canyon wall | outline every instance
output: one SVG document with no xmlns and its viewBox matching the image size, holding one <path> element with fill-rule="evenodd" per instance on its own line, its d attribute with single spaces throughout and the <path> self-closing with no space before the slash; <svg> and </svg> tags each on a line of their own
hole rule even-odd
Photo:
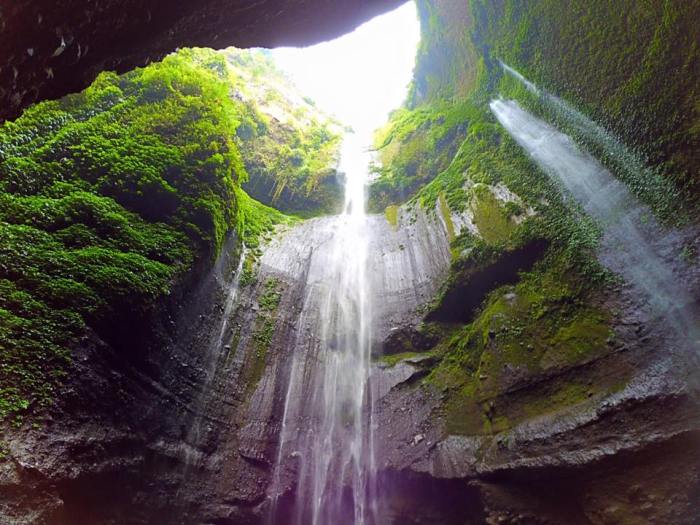
<svg viewBox="0 0 700 525">
<path fill-rule="evenodd" d="M 374 310 L 374 362 L 370 382 L 374 405 L 382 521 L 388 523 L 697 524 L 700 470 L 697 340 L 668 320 L 675 315 L 697 319 L 700 280 L 696 185 L 698 59 L 695 5 L 681 2 L 631 3 L 622 10 L 617 2 L 492 2 L 418 1 L 423 33 L 413 85 L 406 104 L 377 135 L 378 177 L 370 189 L 370 264 Z M 114 327 L 114 340 L 94 329 L 74 344 L 60 384 L 45 405 L 23 419 L 4 421 L 0 473 L 0 517 L 7 524 L 235 524 L 263 522 L 268 510 L 286 400 L 301 407 L 300 387 L 289 383 L 294 355 L 305 360 L 310 380 L 320 369 L 314 358 L 320 287 L 324 286 L 334 218 L 289 219 L 237 192 L 241 211 L 192 263 L 181 283 L 156 301 L 141 325 L 128 316 Z M 512 136 L 491 111 L 490 103 L 500 98 L 511 100 L 560 134 L 566 147 L 585 152 L 624 184 L 642 214 L 632 218 L 657 260 L 683 293 L 670 311 L 660 315 L 654 297 L 626 277 L 621 247 L 608 241 L 620 220 L 601 221 Z M 298 465 L 294 453 L 280 460 L 281 509 L 292 506 Z M 630 176 L 615 158 L 604 157 L 612 136 L 643 169 Z M 570 118 L 573 111 L 606 129 L 605 141 Z M 501 65 L 516 69 L 537 87 L 535 92 Z M 215 35 L 193 15 L 188 25 Z M 36 409 L 18 404 L 12 414 Z M 6 220 L 18 209 L 4 207 Z M 45 299 L 60 307 L 60 296 Z M 153 249 L 143 256 L 162 257 Z"/>
</svg>

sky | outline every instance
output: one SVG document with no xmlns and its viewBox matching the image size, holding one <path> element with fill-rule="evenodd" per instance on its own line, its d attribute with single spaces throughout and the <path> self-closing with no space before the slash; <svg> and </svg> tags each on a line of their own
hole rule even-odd
<svg viewBox="0 0 700 525">
<path fill-rule="evenodd" d="M 371 137 L 372 131 L 384 124 L 390 111 L 400 106 L 405 99 L 412 74 L 418 42 L 420 37 L 420 29 L 414 2 L 409 2 L 395 10 L 371 20 L 350 33 L 331 41 L 304 48 L 278 48 L 272 50 L 272 55 L 280 68 L 286 72 L 305 95 L 313 99 L 319 108 L 337 118 L 344 124 L 350 125 L 359 136 Z"/>
</svg>

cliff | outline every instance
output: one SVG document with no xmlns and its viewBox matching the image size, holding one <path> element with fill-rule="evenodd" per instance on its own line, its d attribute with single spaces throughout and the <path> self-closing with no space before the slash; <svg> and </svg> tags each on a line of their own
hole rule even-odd
<svg viewBox="0 0 700 525">
<path fill-rule="evenodd" d="M 381 523 L 632 524 L 697 524 L 700 470 L 697 333 L 700 281 L 696 188 L 698 99 L 697 8 L 691 3 L 511 1 L 418 1 L 423 37 L 407 102 L 376 135 L 377 177 L 371 187 L 368 237 L 373 359 L 370 381 Z M 2 128 L 2 283 L 3 404 L 0 517 L 4 523 L 256 524 L 293 510 L 310 411 L 306 390 L 324 371 L 318 356 L 323 299 L 334 278 L 329 263 L 338 217 L 297 218 L 267 206 L 311 216 L 333 209 L 339 196 L 332 168 L 337 133 L 330 122 L 283 83 L 263 55 L 184 50 L 155 65 L 123 75 L 104 74 L 84 93 L 37 106 Z"/>
</svg>

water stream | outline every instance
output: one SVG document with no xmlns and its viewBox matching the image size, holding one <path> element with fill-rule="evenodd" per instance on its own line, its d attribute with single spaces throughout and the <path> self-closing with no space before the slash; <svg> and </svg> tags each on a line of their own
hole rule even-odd
<svg viewBox="0 0 700 525">
<path fill-rule="evenodd" d="M 636 186 L 638 194 L 643 196 L 648 202 L 655 202 L 661 206 L 666 205 L 661 196 L 674 196 L 679 197 L 676 189 L 670 181 L 648 165 L 643 158 L 625 144 L 614 134 L 590 118 L 567 101 L 537 86 L 512 67 L 499 60 L 500 65 L 506 73 L 520 82 L 544 104 L 554 118 L 566 123 L 571 133 L 595 148 L 595 153 L 598 159 L 608 166 L 614 166 L 615 171 L 623 180 Z"/>
<path fill-rule="evenodd" d="M 216 329 L 211 333 L 202 365 L 205 379 L 203 385 L 191 406 L 193 419 L 188 427 L 181 452 L 184 456 L 184 466 L 178 493 L 186 486 L 192 468 L 199 466 L 204 456 L 200 449 L 203 438 L 203 429 L 207 423 L 206 410 L 212 394 L 212 386 L 216 376 L 216 370 L 222 359 L 228 352 L 226 335 L 230 332 L 232 315 L 239 295 L 239 285 L 246 255 L 246 246 L 242 244 L 237 265 L 228 276 L 223 275 L 226 271 L 221 265 L 225 266 L 224 258 L 219 258 L 215 271 L 221 274 L 221 288 L 225 295 L 220 316 L 217 317 Z"/>
<path fill-rule="evenodd" d="M 344 176 L 344 204 L 340 215 L 313 219 L 288 234 L 284 240 L 266 250 L 261 264 L 287 275 L 293 267 L 300 271 L 296 281 L 302 283 L 300 312 L 283 369 L 285 387 L 283 413 L 269 496 L 268 524 L 282 525 L 371 525 L 377 523 L 376 473 L 373 429 L 373 402 L 370 385 L 372 343 L 383 320 L 378 307 L 373 309 L 372 298 L 377 296 L 377 271 L 367 270 L 376 262 L 370 246 L 378 221 L 365 213 L 366 194 L 374 130 L 385 124 L 390 110 L 400 105 L 412 76 L 420 30 L 415 5 L 409 2 L 393 11 L 376 18 L 340 38 L 302 50 L 280 49 L 271 51 L 277 63 L 321 108 L 355 131 L 345 133 L 338 169 Z"/>
</svg>

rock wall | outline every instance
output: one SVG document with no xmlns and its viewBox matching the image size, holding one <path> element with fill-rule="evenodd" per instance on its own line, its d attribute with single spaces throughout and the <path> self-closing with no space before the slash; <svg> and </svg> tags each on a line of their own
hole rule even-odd
<svg viewBox="0 0 700 525">
<path fill-rule="evenodd" d="M 308 379 L 319 370 L 313 356 L 321 288 L 329 282 L 325 270 L 335 218 L 319 218 L 277 233 L 256 263 L 255 278 L 240 275 L 234 298 L 229 295 L 238 264 L 234 242 L 192 296 L 176 298 L 164 312 L 152 341 L 143 342 L 148 351 L 138 362 L 124 362 L 98 341 L 81 350 L 71 384 L 45 421 L 46 429 L 7 435 L 15 461 L 2 463 L 0 517 L 7 524 L 122 524 L 261 523 L 267 510 L 293 355 L 307 355 Z M 699 441 L 696 395 L 687 380 L 688 355 L 675 350 L 674 335 L 646 310 L 645 303 L 632 289 L 621 287 L 602 300 L 618 313 L 615 321 L 616 345 L 593 360 L 527 377 L 516 371 L 491 400 L 495 411 L 545 395 L 569 375 L 592 386 L 622 382 L 625 387 L 528 419 L 504 431 L 455 435 L 447 423 L 444 391 L 425 379 L 437 362 L 432 353 L 402 354 L 393 362 L 378 361 L 370 377 L 376 413 L 382 516 L 386 523 L 556 523 L 693 523 L 698 494 L 698 463 L 692 459 Z M 375 312 L 375 345 L 389 352 L 401 351 L 417 332 L 426 308 L 448 274 L 450 260 L 448 228 L 438 212 L 403 207 L 394 226 L 382 216 L 371 216 L 371 259 Z M 296 470 L 294 457 L 283 458 L 282 482 L 293 495 Z M 303 383 L 292 386 L 291 406 L 303 406 Z M 452 223 L 464 228 L 465 217 L 454 213 Z M 698 272 L 683 277 L 698 286 Z M 268 306 L 271 292 L 276 297 L 274 307 Z"/>
<path fill-rule="evenodd" d="M 535 170 L 515 155 L 502 158 L 527 168 L 515 177 L 489 180 L 487 160 L 502 154 L 509 142 L 482 113 L 470 112 L 455 137 L 467 136 L 487 150 L 459 148 L 443 186 L 427 207 L 415 202 L 369 219 L 375 350 L 379 354 L 370 376 L 375 415 L 382 520 L 387 523 L 622 524 L 696 524 L 700 493 L 700 424 L 696 356 L 636 289 L 620 281 L 595 282 L 590 294 L 565 294 L 553 280 L 577 271 L 570 266 L 552 275 L 543 263 L 535 269 L 538 290 L 530 290 L 526 275 L 538 261 L 561 265 L 567 246 L 537 248 L 527 266 L 508 243 L 523 220 L 559 205 L 552 197 L 511 198 L 511 182 Z M 10 460 L 0 461 L 0 522 L 10 524 L 259 524 L 265 519 L 278 456 L 280 429 L 287 399 L 300 427 L 304 424 L 304 388 L 320 370 L 314 352 L 321 291 L 330 283 L 327 264 L 335 218 L 319 218 L 279 230 L 269 244 L 242 264 L 233 238 L 212 271 L 202 268 L 201 282 L 173 295 L 154 318 L 153 328 L 127 357 L 94 337 L 78 350 L 66 389 L 35 429 L 4 429 Z M 76 30 L 96 17 L 90 10 L 31 50 L 15 48 L 0 75 L 12 85 L 15 102 L 5 117 L 32 100 L 79 88 L 101 67 L 127 68 L 182 43 L 274 43 L 275 21 L 262 29 L 247 18 L 269 22 L 255 10 L 226 12 L 237 19 L 231 32 L 219 32 L 221 5 L 209 2 L 191 12 L 183 7 L 158 17 L 155 10 L 110 25 L 102 43 L 83 46 Z M 450 40 L 452 52 L 469 67 L 452 69 L 449 59 L 421 69 L 410 102 L 416 106 L 436 95 L 465 96 L 482 71 L 493 73 L 501 19 L 473 15 L 460 2 L 444 1 L 433 12 L 423 5 L 423 21 L 482 24 L 478 46 L 464 52 L 464 34 L 454 25 L 435 41 Z M 691 222 L 663 246 L 664 261 L 695 299 L 700 289 L 698 264 L 679 264 L 679 255 L 700 252 L 696 226 Z M 293 455 L 281 458 L 279 486 L 284 487 L 283 504 L 292 500 L 298 465 Z M 499 257 L 477 261 L 479 273 L 470 272 L 475 237 L 490 240 Z M 37 32 L 50 17 L 21 2 L 11 16 L 37 19 Z M 529 66 L 545 83 L 557 60 L 542 70 L 517 53 L 518 65 Z M 303 381 L 290 384 L 294 356 L 304 367 Z M 290 23 L 290 35 L 319 36 L 296 23 Z M 617 258 L 610 245 L 597 255 L 604 262 Z M 483 70 L 470 62 L 477 49 L 484 53 Z M 109 20 L 124 4 L 115 3 L 98 20 Z M 158 25 L 144 40 L 137 37 L 153 19 Z M 554 322 L 555 338 L 538 328 Z M 518 324 L 519 307 L 528 311 L 526 324 Z M 4 37 L 22 27 L 5 22 Z M 596 338 L 595 349 L 579 343 L 581 339 Z M 120 47 L 111 36 L 119 33 L 127 43 Z M 605 318 L 588 324 L 590 311 Z M 494 88 L 496 76 L 478 86 Z M 427 43 L 422 57 L 436 56 Z M 535 179 L 522 177 L 519 190 Z M 488 273 L 500 264 L 510 271 Z M 339 16 L 351 7 L 332 7 Z M 501 223 L 500 232 L 483 227 Z M 506 215 L 506 204 L 520 210 Z M 37 67 L 23 64 L 36 57 Z"/>
</svg>

